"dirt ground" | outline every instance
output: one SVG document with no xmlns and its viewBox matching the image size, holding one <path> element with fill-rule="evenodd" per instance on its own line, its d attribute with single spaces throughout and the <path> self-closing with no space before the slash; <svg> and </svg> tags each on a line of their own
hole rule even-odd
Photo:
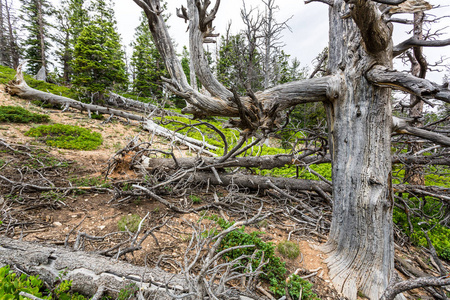
<svg viewBox="0 0 450 300">
<path fill-rule="evenodd" d="M 74 245 L 80 232 L 93 236 L 102 236 L 119 231 L 118 224 L 125 216 L 138 215 L 141 219 L 148 214 L 146 221 L 143 225 L 149 228 L 161 224 L 164 220 L 168 220 L 165 226 L 157 230 L 142 243 L 142 250 L 123 256 L 126 261 L 141 265 L 155 266 L 163 254 L 170 257 L 175 261 L 181 261 L 192 233 L 191 224 L 198 224 L 200 213 L 178 214 L 174 213 L 164 205 L 147 197 L 121 202 L 110 193 L 103 191 L 91 191 L 50 195 L 46 192 L 36 192 L 23 201 L 18 197 L 14 199 L 4 197 L 9 191 L 3 187 L 0 180 L 0 205 L 15 222 L 13 230 L 9 232 L 9 236 L 30 241 L 43 242 L 58 245 Z M 56 161 L 65 162 L 64 167 L 54 167 L 46 171 L 47 178 L 56 184 L 67 186 L 78 179 L 92 179 L 99 180 L 104 175 L 109 159 L 132 139 L 138 135 L 141 141 L 151 141 L 154 148 L 167 151 L 170 147 L 169 143 L 144 131 L 135 123 L 127 125 L 117 121 L 102 126 L 101 120 L 89 119 L 86 113 L 82 114 L 76 111 L 63 112 L 59 110 L 42 108 L 24 100 L 9 96 L 4 91 L 4 87 L 0 86 L 0 105 L 19 105 L 31 111 L 48 114 L 52 123 L 79 125 L 102 134 L 104 141 L 100 148 L 94 151 L 80 151 L 50 148 L 34 138 L 27 137 L 23 133 L 36 124 L 0 124 L 0 138 L 12 145 L 22 145 L 45 152 L 48 157 L 53 157 Z M 332 287 L 324 260 L 327 256 L 319 250 L 324 240 L 320 235 L 290 234 L 294 227 L 293 223 L 279 224 L 278 219 L 270 217 L 262 226 L 248 227 L 248 231 L 260 230 L 266 232 L 261 236 L 264 241 L 270 241 L 276 244 L 289 238 L 300 245 L 301 255 L 294 260 L 284 259 L 290 275 L 300 268 L 306 274 L 317 272 L 309 279 L 314 285 L 314 291 L 323 299 L 340 299 Z M 85 241 L 83 250 L 100 250 L 108 248 L 123 237 L 123 233 L 99 242 Z M 1 160 L 8 162 L 9 166 L 23 166 L 29 163 L 26 155 L 4 151 L 0 155 Z M 130 170 L 123 170 L 113 176 L 117 187 L 124 187 L 129 182 L 133 182 L 139 175 Z M 0 174 L 9 178 L 21 178 L 15 168 L 0 167 Z M 167 260 L 160 266 L 171 272 L 179 272 L 179 267 Z M 201 194 L 202 203 L 215 200 L 212 192 Z M 176 151 L 176 155 L 181 156 L 192 155 L 188 149 L 181 148 Z M 171 201 L 182 204 L 189 195 Z M 226 197 L 227 190 L 215 190 L 216 194 L 221 193 Z M 208 213 L 220 214 L 216 210 Z M 229 216 L 227 211 L 220 213 Z"/>
</svg>

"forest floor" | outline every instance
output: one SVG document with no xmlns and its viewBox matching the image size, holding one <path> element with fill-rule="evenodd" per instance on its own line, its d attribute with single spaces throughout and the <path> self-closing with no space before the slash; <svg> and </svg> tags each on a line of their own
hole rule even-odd
<svg viewBox="0 0 450 300">
<path fill-rule="evenodd" d="M 192 232 L 191 224 L 198 224 L 201 217 L 199 213 L 179 214 L 172 211 L 164 205 L 149 198 L 142 198 L 131 201 L 118 202 L 111 193 L 97 191 L 57 194 L 42 192 L 28 195 L 26 202 L 20 198 L 3 198 L 10 192 L 0 181 L 0 207 L 7 211 L 11 219 L 15 220 L 14 231 L 8 236 L 29 241 L 58 245 L 74 245 L 78 232 L 84 232 L 93 236 L 103 236 L 109 233 L 119 231 L 118 226 L 121 219 L 135 214 L 142 218 L 149 213 L 145 226 L 151 227 L 161 224 L 163 218 L 169 219 L 166 225 L 147 238 L 142 245 L 142 249 L 122 258 L 129 262 L 140 265 L 155 266 L 162 255 L 169 256 L 175 261 L 181 262 Z M 102 182 L 109 159 L 138 134 L 141 141 L 152 141 L 152 147 L 161 150 L 169 150 L 169 143 L 142 130 L 137 123 L 127 125 L 117 121 L 103 125 L 101 120 L 89 119 L 86 113 L 82 114 L 76 111 L 63 112 L 59 110 L 42 108 L 22 99 L 5 94 L 4 87 L 0 85 L 0 106 L 7 105 L 21 106 L 33 112 L 45 113 L 50 116 L 51 122 L 81 126 L 102 134 L 104 142 L 96 151 L 80 151 L 51 148 L 34 138 L 25 136 L 24 132 L 37 124 L 20 124 L 0 123 L 0 138 L 9 144 L 26 146 L 41 153 L 35 157 L 42 157 L 53 162 L 51 167 L 46 166 L 45 177 L 56 185 L 68 186 L 76 182 Z M 318 273 L 309 279 L 314 285 L 314 291 L 322 299 L 339 299 L 331 285 L 324 260 L 327 256 L 320 251 L 320 247 L 325 241 L 322 235 L 290 234 L 295 228 L 294 223 L 282 223 L 275 217 L 270 217 L 265 223 L 247 227 L 246 231 L 264 231 L 261 237 L 264 241 L 276 244 L 289 239 L 298 243 L 302 255 L 295 259 L 284 259 L 289 275 L 299 269 Z M 17 180 L 21 178 L 21 172 L 36 165 L 35 159 L 22 153 L 7 151 L 0 151 L 0 161 L 7 162 L 7 166 L 0 164 L 0 172 L 3 176 Z M 140 175 L 123 167 L 109 176 L 109 181 L 120 183 L 122 187 Z M 112 239 L 100 242 L 86 242 L 84 246 L 86 250 L 109 248 Z M 202 190 L 197 193 L 202 202 L 193 206 L 200 206 L 207 201 L 214 201 L 213 193 Z M 169 272 L 176 273 L 180 271 L 176 263 L 167 260 L 161 267 Z M 184 156 L 194 155 L 181 146 L 177 155 Z M 179 203 L 186 202 L 187 195 L 170 201 Z M 214 191 L 226 197 L 228 189 L 217 189 Z M 225 209 L 221 215 L 233 220 Z M 423 299 L 427 299 L 425 295 L 419 295 Z M 419 298 L 417 294 L 410 299 Z M 40 177 L 37 172 L 34 177 Z M 211 213 L 220 214 L 216 211 Z"/>
</svg>

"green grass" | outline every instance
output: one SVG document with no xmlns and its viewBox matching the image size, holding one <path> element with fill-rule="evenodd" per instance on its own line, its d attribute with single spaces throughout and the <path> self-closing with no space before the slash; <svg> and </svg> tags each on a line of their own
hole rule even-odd
<svg viewBox="0 0 450 300">
<path fill-rule="evenodd" d="M 17 106 L 0 106 L 0 122 L 9 123 L 45 123 L 50 120 L 49 116 L 41 114 L 33 113 L 21 107 Z"/>
<path fill-rule="evenodd" d="M 102 144 L 103 140 L 101 134 L 82 127 L 60 124 L 54 124 L 50 125 L 43 125 L 31 129 L 24 134 L 33 137 L 42 137 L 47 145 L 59 148 L 81 150 L 95 150 Z"/>
<path fill-rule="evenodd" d="M 118 222 L 118 227 L 119 231 L 125 231 L 127 230 L 134 233 L 135 232 L 137 232 L 139 225 L 140 221 L 141 223 L 141 218 L 136 214 L 131 214 L 133 215 L 128 215 L 121 218 Z"/>
<path fill-rule="evenodd" d="M 294 242 L 290 241 L 282 241 L 277 245 L 277 249 L 280 254 L 285 258 L 293 259 L 297 258 L 300 254 L 300 249 L 298 244 Z"/>
</svg>

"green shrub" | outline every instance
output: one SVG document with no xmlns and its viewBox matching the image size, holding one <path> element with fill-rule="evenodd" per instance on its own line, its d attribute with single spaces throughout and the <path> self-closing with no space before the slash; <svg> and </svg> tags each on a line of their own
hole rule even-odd
<svg viewBox="0 0 450 300">
<path fill-rule="evenodd" d="M 117 300 L 123 300 L 134 299 L 136 295 L 139 290 L 138 286 L 134 283 L 129 283 L 131 284 L 127 284 L 124 288 L 122 288 L 119 292 Z"/>
<path fill-rule="evenodd" d="M 11 270 L 9 266 L 0 267 L 0 300 L 27 299 L 24 297 L 19 295 L 22 291 L 42 299 L 77 300 L 85 300 L 85 297 L 76 293 L 72 293 L 70 290 L 72 285 L 72 281 L 63 280 L 51 291 L 45 289 L 45 297 L 43 294 L 43 283 L 39 276 L 27 276 L 26 274 L 22 274 L 19 276 Z"/>
<path fill-rule="evenodd" d="M 29 276 L 22 274 L 19 276 L 15 273 L 11 271 L 9 265 L 4 267 L 0 268 L 0 299 L 4 300 L 15 299 L 19 299 L 19 293 L 24 292 L 28 293 L 40 298 L 43 296 L 40 290 L 43 285 L 42 281 L 39 278 L 39 276 Z"/>
<path fill-rule="evenodd" d="M 297 243 L 290 241 L 282 241 L 277 245 L 277 249 L 280 254 L 285 258 L 293 259 L 297 258 L 300 254 L 300 249 Z"/>
<path fill-rule="evenodd" d="M 263 272 L 260 276 L 261 279 L 269 283 L 271 291 L 278 297 L 285 295 L 285 291 L 287 270 L 284 263 L 280 258 L 275 255 L 275 246 L 270 242 L 265 242 L 258 236 L 264 232 L 258 232 L 246 233 L 244 226 L 227 234 L 222 241 L 220 246 L 217 251 L 221 251 L 235 246 L 246 245 L 253 245 L 256 247 L 248 248 L 238 249 L 225 253 L 222 257 L 227 261 L 231 261 L 243 255 L 251 256 L 256 251 L 253 261 L 249 261 L 249 258 L 241 260 L 238 266 L 234 267 L 241 267 L 244 271 L 244 267 L 251 263 L 254 271 L 258 267 L 263 257 L 268 263 L 261 268 Z M 304 293 L 301 299 L 310 299 L 314 300 L 319 299 L 311 290 L 312 284 L 307 281 L 300 278 L 299 276 L 293 275 L 287 286 L 290 294 L 298 299 L 301 288 Z M 233 222 L 229 222 L 215 215 L 206 216 L 205 214 L 204 218 L 215 221 L 223 231 L 233 225 Z M 217 234 L 217 232 L 212 232 L 212 234 Z"/>
<path fill-rule="evenodd" d="M 293 274 L 290 277 L 287 283 L 285 282 L 281 282 L 271 281 L 271 285 L 270 290 L 275 293 L 276 297 L 285 295 L 285 286 L 287 286 L 289 293 L 293 299 L 299 299 L 300 293 L 301 291 L 302 295 L 301 300 L 321 300 L 312 290 L 313 284 L 297 275 Z"/>
<path fill-rule="evenodd" d="M 195 204 L 201 203 L 201 198 L 195 195 L 190 195 L 189 197 L 191 201 Z"/>
<path fill-rule="evenodd" d="M 51 125 L 43 125 L 31 129 L 25 133 L 25 135 L 35 137 L 44 137 L 47 145 L 65 149 L 88 150 L 96 150 L 102 143 L 102 137 L 100 133 L 94 132 L 88 129 L 72 125 L 56 124 Z"/>
<path fill-rule="evenodd" d="M 21 107 L 17 106 L 0 106 L 0 122 L 24 123 L 44 123 L 50 120 L 49 116 L 41 114 L 33 113 Z"/>
<path fill-rule="evenodd" d="M 128 215 L 121 218 L 118 223 L 118 227 L 119 231 L 126 231 L 128 228 L 128 231 L 133 232 L 137 232 L 139 225 L 140 221 L 141 223 L 141 219 L 138 215 L 134 214 L 131 214 L 133 215 Z"/>
</svg>

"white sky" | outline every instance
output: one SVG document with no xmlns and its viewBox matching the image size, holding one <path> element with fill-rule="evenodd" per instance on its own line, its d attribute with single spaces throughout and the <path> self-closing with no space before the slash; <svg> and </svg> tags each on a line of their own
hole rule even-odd
<svg viewBox="0 0 450 300">
<path fill-rule="evenodd" d="M 283 21 L 292 16 L 288 23 L 293 31 L 285 30 L 283 40 L 285 45 L 284 51 L 292 57 L 297 57 L 300 61 L 302 66 L 312 66 L 311 62 L 328 44 L 328 8 L 326 4 L 315 2 L 305 5 L 303 0 L 277 0 L 276 3 L 280 8 L 276 16 L 277 21 Z M 129 45 L 133 38 L 135 30 L 139 23 L 139 18 L 141 14 L 140 8 L 131 0 L 115 0 L 115 9 L 119 32 L 121 35 L 123 44 L 127 46 L 127 52 L 130 53 Z M 227 23 L 232 20 L 232 33 L 237 33 L 243 26 L 240 16 L 240 10 L 242 6 L 242 0 L 222 0 L 216 19 L 213 23 L 217 33 L 224 33 Z M 168 0 L 168 11 L 171 15 L 169 22 L 171 36 L 176 42 L 180 53 L 183 46 L 188 44 L 187 24 L 181 19 L 176 16 L 176 8 L 186 4 L 186 0 Z M 437 61 L 443 56 L 450 57 L 450 46 L 437 48 L 425 48 L 424 52 L 430 64 Z M 432 13 L 441 16 L 450 16 L 450 0 L 428 0 L 429 4 L 443 6 L 443 8 L 433 10 Z M 394 24 L 394 44 L 404 41 L 409 36 L 405 32 L 411 29 L 411 26 L 406 26 Z M 436 28 L 447 27 L 441 32 L 445 34 L 439 39 L 450 39 L 450 18 L 444 18 Z M 432 73 L 427 77 L 440 84 L 444 73 Z M 245 0 L 247 8 L 261 6 L 261 0 Z M 50 0 L 55 6 L 59 6 L 60 0 Z M 400 63 L 396 63 L 395 68 L 400 69 L 405 68 Z M 19 1 L 14 0 L 15 6 L 21 5 Z M 405 16 L 411 19 L 411 14 Z M 213 47 L 210 43 L 209 47 Z"/>
<path fill-rule="evenodd" d="M 276 16 L 277 21 L 283 21 L 292 16 L 288 23 L 293 31 L 285 30 L 283 40 L 286 45 L 284 50 L 293 57 L 297 57 L 300 61 L 302 66 L 310 66 L 315 57 L 328 45 L 328 8 L 326 4 L 320 3 L 312 3 L 305 5 L 302 0 L 277 0 L 276 3 L 280 8 Z M 140 8 L 131 0 L 116 0 L 115 8 L 119 31 L 125 45 L 129 45 L 133 37 L 135 27 L 139 24 Z M 218 14 L 213 24 L 217 33 L 224 33 L 227 23 L 232 19 L 232 32 L 237 33 L 243 26 L 240 16 L 240 10 L 242 6 L 242 0 L 226 0 L 221 2 Z M 186 6 L 186 0 L 169 0 L 167 11 L 171 14 L 169 21 L 171 37 L 176 41 L 180 53 L 183 46 L 188 44 L 187 24 L 181 19 L 176 16 L 176 7 Z M 443 56 L 450 57 L 450 46 L 442 48 L 426 48 L 424 52 L 431 64 L 438 60 Z M 403 26 L 399 24 L 394 24 L 394 44 L 398 43 L 409 37 L 405 32 L 411 29 L 411 26 Z M 442 27 L 449 26 L 443 30 L 444 34 L 440 39 L 450 38 L 450 17 L 441 21 Z M 450 16 L 450 9 L 448 6 L 433 11 L 433 14 Z M 245 0 L 247 8 L 261 5 L 261 0 Z M 431 5 L 449 5 L 449 0 L 428 0 Z M 430 74 L 429 78 L 441 84 L 442 73 Z M 397 62 L 396 69 L 403 69 L 402 65 Z M 412 15 L 404 15 L 410 18 Z M 399 13 L 398 17 L 403 16 Z"/>
</svg>

